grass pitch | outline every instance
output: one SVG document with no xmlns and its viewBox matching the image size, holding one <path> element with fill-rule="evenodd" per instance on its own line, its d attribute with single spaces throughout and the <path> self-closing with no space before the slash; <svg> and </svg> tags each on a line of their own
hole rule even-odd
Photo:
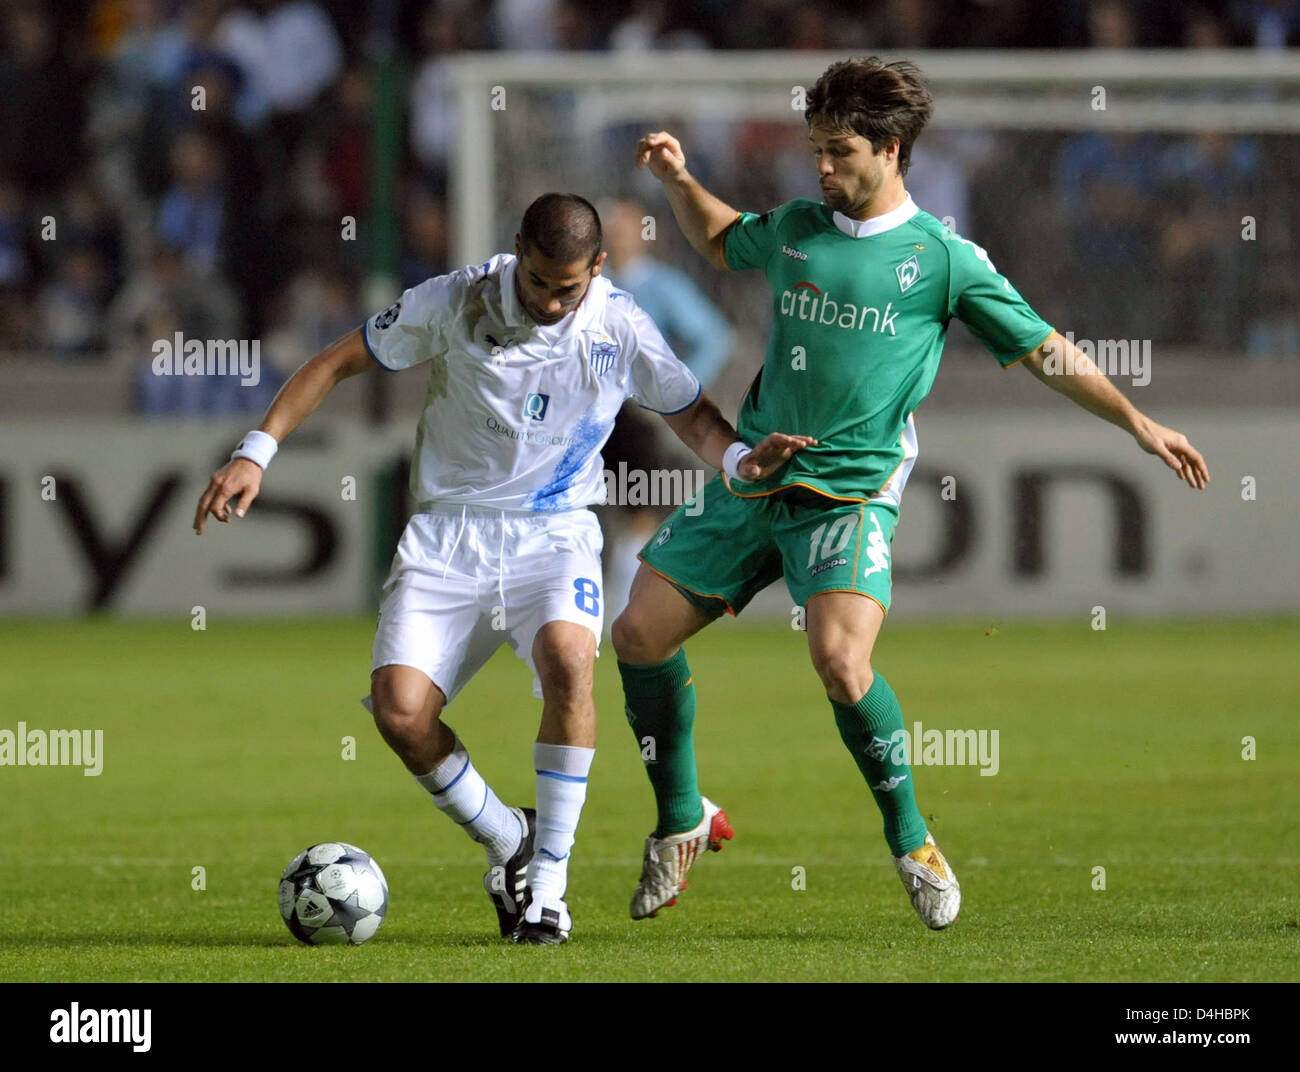
<svg viewBox="0 0 1300 1072">
<path fill-rule="evenodd" d="M 724 622 L 687 645 L 699 695 L 697 746 L 703 791 L 728 809 L 738 836 L 721 854 L 703 858 L 678 906 L 639 924 L 626 916 L 654 806 L 626 721 L 611 648 L 597 665 L 600 744 L 570 872 L 574 939 L 564 948 L 514 948 L 496 937 L 494 915 L 481 888 L 482 852 L 439 814 L 380 740 L 358 699 L 368 690 L 370 620 L 208 624 L 0 622 L 0 728 L 103 729 L 104 772 L 88 778 L 77 768 L 0 766 L 0 830 L 9 865 L 1 872 L 0 980 L 122 981 L 217 980 L 1297 980 L 1300 961 L 1300 690 L 1294 668 L 1300 621 L 1223 621 L 1193 624 L 1017 625 L 886 628 L 874 660 L 900 695 L 907 727 L 998 730 L 999 773 L 981 777 L 978 766 L 913 766 L 921 807 L 964 886 L 962 918 L 946 933 L 928 933 L 914 916 L 888 858 L 875 806 L 840 741 L 798 632 Z M 390 914 L 376 938 L 362 947 L 308 948 L 293 940 L 277 915 L 276 884 L 283 866 L 306 845 L 335 838 L 358 844 L 381 861 L 391 884 Z M 447 713 L 481 769 L 507 803 L 532 800 L 531 746 L 539 711 L 526 669 L 504 649 Z M 342 759 L 346 736 L 355 737 L 355 760 Z M 1254 738 L 1256 759 L 1243 759 L 1244 737 Z"/>
</svg>

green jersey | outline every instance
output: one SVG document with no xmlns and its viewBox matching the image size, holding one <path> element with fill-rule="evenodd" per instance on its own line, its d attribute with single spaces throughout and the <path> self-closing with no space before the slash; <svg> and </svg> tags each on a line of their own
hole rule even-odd
<svg viewBox="0 0 1300 1072">
<path fill-rule="evenodd" d="M 762 268 L 772 289 L 774 322 L 764 364 L 742 404 L 737 429 L 751 445 L 773 431 L 812 436 L 820 442 L 799 452 L 774 476 L 758 482 L 730 481 L 734 494 L 763 495 L 798 484 L 835 498 L 863 500 L 880 495 L 897 502 L 917 451 L 912 414 L 933 386 L 950 318 L 957 316 L 1005 368 L 1041 346 L 1054 332 L 995 268 L 984 251 L 917 207 L 909 197 L 900 208 L 867 221 L 854 221 L 818 202 L 800 199 L 763 214 L 742 213 L 721 238 L 721 252 L 729 269 Z"/>
</svg>

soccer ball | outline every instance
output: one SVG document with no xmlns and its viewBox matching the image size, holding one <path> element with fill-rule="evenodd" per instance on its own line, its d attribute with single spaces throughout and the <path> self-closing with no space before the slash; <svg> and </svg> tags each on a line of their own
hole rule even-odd
<svg viewBox="0 0 1300 1072">
<path fill-rule="evenodd" d="M 385 917 L 388 905 L 388 886 L 384 875 L 377 862 L 354 846 L 339 841 L 315 845 L 297 855 L 284 871 L 280 879 L 278 897 L 281 915 L 293 936 L 308 944 L 360 944 L 374 935 Z"/>
</svg>

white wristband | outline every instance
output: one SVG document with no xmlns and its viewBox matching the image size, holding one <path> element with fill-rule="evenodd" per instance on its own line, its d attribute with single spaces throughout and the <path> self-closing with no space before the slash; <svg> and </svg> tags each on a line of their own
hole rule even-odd
<svg viewBox="0 0 1300 1072">
<path fill-rule="evenodd" d="M 264 471 L 279 448 L 275 438 L 269 434 L 259 430 L 252 430 L 246 434 L 231 456 L 231 460 L 238 458 L 245 458 L 257 463 Z"/>
<path fill-rule="evenodd" d="M 750 453 L 752 448 L 742 441 L 736 441 L 725 452 L 723 458 L 723 471 L 730 480 L 738 479 L 738 465 L 743 458 Z"/>
</svg>

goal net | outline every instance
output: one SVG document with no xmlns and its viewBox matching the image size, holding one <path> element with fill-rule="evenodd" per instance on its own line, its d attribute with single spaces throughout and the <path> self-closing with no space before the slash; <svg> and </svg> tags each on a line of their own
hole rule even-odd
<svg viewBox="0 0 1300 1072">
<path fill-rule="evenodd" d="M 1300 228 L 1292 207 L 1291 178 L 1300 166 L 1300 58 L 1286 52 L 1218 51 L 932 52 L 908 56 L 923 70 L 935 98 L 934 117 L 916 144 L 906 185 L 919 205 L 980 245 L 1049 322 L 1070 322 L 1082 333 L 1153 339 L 1158 345 L 1253 351 L 1278 345 L 1272 334 L 1297 306 L 1295 249 Z M 449 161 L 454 264 L 471 263 L 510 248 L 523 209 L 548 189 L 577 192 L 592 199 L 635 198 L 651 219 L 652 254 L 688 272 L 732 320 L 760 334 L 766 319 L 762 290 L 711 271 L 685 244 L 654 178 L 633 168 L 633 146 L 643 132 L 665 129 L 680 137 L 691 170 L 711 190 L 739 209 L 762 211 L 794 197 L 820 198 L 803 115 L 803 94 L 838 54 L 660 52 L 648 54 L 472 54 L 450 61 L 456 146 Z M 971 344 L 956 330 L 951 345 Z"/>
</svg>

